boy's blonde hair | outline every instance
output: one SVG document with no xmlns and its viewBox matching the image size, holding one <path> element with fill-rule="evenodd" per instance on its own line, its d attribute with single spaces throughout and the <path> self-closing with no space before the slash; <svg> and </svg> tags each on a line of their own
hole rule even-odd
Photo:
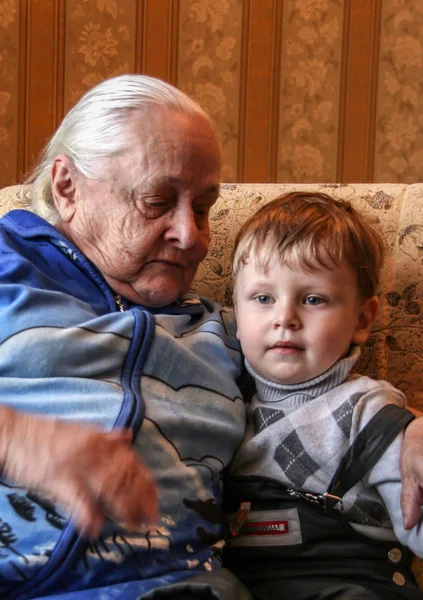
<svg viewBox="0 0 423 600">
<path fill-rule="evenodd" d="M 232 258 L 232 269 L 235 282 L 240 268 L 252 258 L 265 272 L 272 257 L 292 267 L 300 265 L 312 271 L 321 266 L 328 268 L 348 264 L 357 274 L 358 291 L 364 300 L 376 295 L 384 256 L 384 244 L 380 234 L 364 215 L 359 213 L 347 202 L 334 199 L 323 193 L 293 192 L 278 197 L 264 206 L 245 222 L 236 236 Z"/>
</svg>

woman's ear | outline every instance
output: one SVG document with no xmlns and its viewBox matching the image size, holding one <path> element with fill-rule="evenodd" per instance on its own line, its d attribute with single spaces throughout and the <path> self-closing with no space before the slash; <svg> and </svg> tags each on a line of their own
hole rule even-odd
<svg viewBox="0 0 423 600">
<path fill-rule="evenodd" d="M 369 336 L 371 328 L 376 318 L 379 306 L 379 301 L 377 297 L 373 296 L 364 302 L 361 306 L 355 330 L 352 339 L 352 343 L 356 345 L 363 345 L 367 340 Z"/>
<path fill-rule="evenodd" d="M 76 197 L 76 183 L 77 173 L 72 161 L 69 157 L 63 154 L 59 154 L 54 159 L 51 172 L 52 188 L 52 194 L 55 205 L 59 215 L 59 221 L 68 222 L 72 219 L 75 211 Z"/>
</svg>

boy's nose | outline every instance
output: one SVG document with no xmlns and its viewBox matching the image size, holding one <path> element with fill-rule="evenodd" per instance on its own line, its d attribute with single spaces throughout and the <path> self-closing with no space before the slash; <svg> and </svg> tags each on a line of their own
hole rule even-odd
<svg viewBox="0 0 423 600">
<path fill-rule="evenodd" d="M 293 306 L 283 306 L 278 312 L 276 316 L 275 323 L 276 326 L 291 330 L 296 330 L 301 327 L 301 323 L 298 315 Z"/>
</svg>

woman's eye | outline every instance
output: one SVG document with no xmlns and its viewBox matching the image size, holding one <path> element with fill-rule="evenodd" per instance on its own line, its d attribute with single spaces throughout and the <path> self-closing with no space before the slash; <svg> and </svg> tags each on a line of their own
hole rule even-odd
<svg viewBox="0 0 423 600">
<path fill-rule="evenodd" d="M 200 218 L 203 218 L 208 216 L 209 212 L 208 210 L 202 209 L 196 209 L 195 212 L 196 216 Z"/>
<path fill-rule="evenodd" d="M 256 295 L 255 299 L 257 303 L 265 305 L 271 303 L 271 297 L 267 295 L 262 294 L 257 296 Z"/>
<path fill-rule="evenodd" d="M 169 206 L 169 202 L 164 200 L 165 201 L 151 201 L 143 200 L 140 205 L 142 214 L 148 219 L 152 219 L 157 218 L 163 215 L 167 210 Z"/>
<path fill-rule="evenodd" d="M 315 306 L 319 305 L 325 301 L 320 297 L 316 296 L 308 296 L 305 300 L 305 304 L 313 306 Z"/>
</svg>

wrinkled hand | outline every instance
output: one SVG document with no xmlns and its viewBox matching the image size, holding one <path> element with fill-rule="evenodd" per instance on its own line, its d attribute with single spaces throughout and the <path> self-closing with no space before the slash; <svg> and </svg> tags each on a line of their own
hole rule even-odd
<svg viewBox="0 0 423 600">
<path fill-rule="evenodd" d="M 410 529 L 416 525 L 421 516 L 421 507 L 423 504 L 423 418 L 421 417 L 411 422 L 406 429 L 401 454 L 401 463 L 402 485 L 401 505 L 405 529 Z M 417 415 L 423 414 L 412 410 Z"/>
<path fill-rule="evenodd" d="M 157 517 L 157 494 L 155 482 L 149 472 L 131 448 L 131 433 L 127 431 L 104 432 L 77 424 L 53 419 L 46 419 L 0 407 L 0 459 L 1 469 L 8 479 L 19 485 L 44 493 L 54 500 L 66 506 L 72 514 L 72 520 L 78 529 L 91 536 L 99 535 L 105 516 L 123 523 L 128 527 L 135 527 L 142 522 L 154 522 Z"/>
</svg>

